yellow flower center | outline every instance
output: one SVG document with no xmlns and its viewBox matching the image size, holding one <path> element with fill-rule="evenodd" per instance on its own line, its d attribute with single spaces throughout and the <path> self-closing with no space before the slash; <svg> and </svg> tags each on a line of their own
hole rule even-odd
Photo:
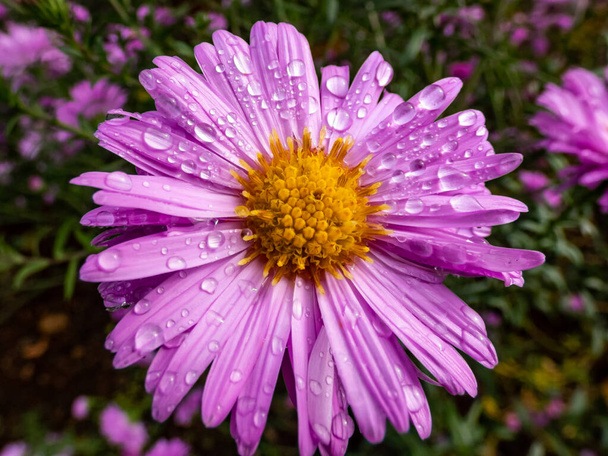
<svg viewBox="0 0 608 456">
<path fill-rule="evenodd" d="M 312 279 L 321 291 L 320 279 L 324 270 L 338 278 L 351 276 L 345 266 L 353 262 L 356 257 L 369 261 L 367 241 L 388 233 L 381 224 L 367 222 L 368 216 L 387 209 L 387 205 L 370 205 L 367 197 L 375 193 L 381 183 L 364 186 L 358 184 L 368 158 L 353 167 L 346 166 L 343 160 L 353 143 L 351 138 L 338 138 L 328 154 L 323 147 L 312 146 L 310 132 L 305 128 L 301 142 L 289 137 L 285 148 L 275 132 L 269 139 L 272 157 L 269 159 L 258 153 L 259 167 L 253 168 L 243 163 L 247 171 L 247 178 L 234 173 L 234 177 L 242 184 L 245 203 L 235 209 L 237 216 L 245 218 L 245 222 L 251 233 L 243 237 L 253 242 L 248 255 L 240 264 L 246 264 L 261 255 L 266 260 L 264 275 L 274 272 L 273 284 L 285 276 L 302 275 Z M 318 144 L 323 144 L 323 131 Z"/>
</svg>

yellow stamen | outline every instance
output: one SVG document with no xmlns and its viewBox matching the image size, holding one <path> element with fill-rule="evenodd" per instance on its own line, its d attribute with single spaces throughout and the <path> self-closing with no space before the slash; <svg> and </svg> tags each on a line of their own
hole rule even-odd
<svg viewBox="0 0 608 456">
<path fill-rule="evenodd" d="M 389 206 L 369 204 L 368 197 L 376 193 L 380 183 L 364 186 L 358 184 L 370 156 L 354 167 L 348 167 L 343 161 L 354 142 L 350 137 L 336 139 L 327 154 L 322 146 L 316 147 L 312 145 L 310 132 L 305 128 L 301 142 L 289 137 L 285 148 L 275 131 L 269 138 L 271 158 L 258 154 L 258 168 L 243 163 L 247 176 L 231 173 L 243 187 L 244 204 L 235 209 L 236 216 L 246 219 L 245 223 L 252 233 L 243 239 L 253 242 L 247 256 L 239 264 L 247 264 L 259 256 L 265 259 L 264 276 L 274 273 L 272 283 L 276 285 L 281 278 L 302 275 L 313 281 L 320 292 L 324 292 L 321 283 L 324 272 L 338 278 L 352 277 L 347 267 L 357 258 L 372 261 L 367 255 L 369 241 L 389 233 L 381 224 L 368 222 L 366 217 L 385 211 Z M 325 133 L 324 128 L 320 134 L 319 144 L 323 144 Z"/>
</svg>

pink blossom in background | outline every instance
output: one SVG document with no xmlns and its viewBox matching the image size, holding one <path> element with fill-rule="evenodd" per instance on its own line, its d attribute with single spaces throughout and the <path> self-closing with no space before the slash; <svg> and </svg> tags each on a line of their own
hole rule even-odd
<svg viewBox="0 0 608 456">
<path fill-rule="evenodd" d="M 223 14 L 214 12 L 208 12 L 207 17 L 209 20 L 209 30 L 214 31 L 227 28 L 228 22 L 226 18 Z"/>
<path fill-rule="evenodd" d="M 78 420 L 82 420 L 88 417 L 89 413 L 89 398 L 85 396 L 79 396 L 72 402 L 71 412 L 73 417 Z"/>
<path fill-rule="evenodd" d="M 130 421 L 126 413 L 119 407 L 115 404 L 110 404 L 101 412 L 99 425 L 101 434 L 106 438 L 108 442 L 119 447 L 123 456 L 139 456 L 148 438 L 147 431 L 142 423 L 134 423 Z"/>
<path fill-rule="evenodd" d="M 11 442 L 4 446 L 0 452 L 0 456 L 27 456 L 29 448 L 25 442 L 21 441 Z"/>
<path fill-rule="evenodd" d="M 194 417 L 200 413 L 200 407 L 203 389 L 201 388 L 193 388 L 177 407 L 173 416 L 175 423 L 180 426 L 187 427 L 191 424 Z"/>
<path fill-rule="evenodd" d="M 136 12 L 137 19 L 142 22 L 150 15 L 150 11 L 153 10 L 153 19 L 155 23 L 160 26 L 170 26 L 176 23 L 176 19 L 174 15 L 172 10 L 168 7 L 156 6 L 152 8 L 148 5 L 141 5 Z"/>
<path fill-rule="evenodd" d="M 13 23 L 7 23 L 5 32 L 0 32 L 0 69 L 4 77 L 12 79 L 19 85 L 25 81 L 27 69 L 34 65 L 41 65 L 48 70 L 51 76 L 63 75 L 71 69 L 71 62 L 68 56 L 57 48 L 57 38 L 49 30 L 39 27 L 31 27 L 23 24 Z"/>
<path fill-rule="evenodd" d="M 58 100 L 56 104 L 56 118 L 63 123 L 75 127 L 80 125 L 80 118 L 91 120 L 98 116 L 106 114 L 109 110 L 119 108 L 123 106 L 127 99 L 127 95 L 123 89 L 116 85 L 104 79 L 102 79 L 94 83 L 87 80 L 79 82 L 70 89 L 70 100 Z"/>
<path fill-rule="evenodd" d="M 461 7 L 450 14 L 446 13 L 443 13 L 437 16 L 436 21 L 439 27 L 443 27 L 443 32 L 445 36 L 451 36 L 456 35 L 463 38 L 469 38 L 473 36 L 476 24 L 485 18 L 485 12 L 482 6 L 478 5 L 470 5 L 472 6 Z"/>
<path fill-rule="evenodd" d="M 174 438 L 169 440 L 165 439 L 158 440 L 148 452 L 146 452 L 145 456 L 187 456 L 190 452 L 190 448 L 188 444 L 178 438 Z"/>
<path fill-rule="evenodd" d="M 507 412 L 505 415 L 504 420 L 505 424 L 510 431 L 514 432 L 518 432 L 521 428 L 521 421 L 518 416 L 515 412 Z"/>
<path fill-rule="evenodd" d="M 4 20 L 8 15 L 9 9 L 8 11 L 7 7 L 0 3 L 0 20 Z"/>
<path fill-rule="evenodd" d="M 544 189 L 549 185 L 550 181 L 548 177 L 542 172 L 538 171 L 531 171 L 523 170 L 519 172 L 519 178 L 525 190 L 532 192 L 538 191 Z"/>
<path fill-rule="evenodd" d="M 103 47 L 107 55 L 107 59 L 110 64 L 116 67 L 114 72 L 119 72 L 128 61 L 135 58 L 139 52 L 145 49 L 140 37 L 149 37 L 150 33 L 146 28 L 140 27 L 135 30 L 121 24 L 111 24 L 109 27 L 109 32 L 103 45 Z"/>
<path fill-rule="evenodd" d="M 412 355 L 427 368 L 437 383 L 453 394 L 477 395 L 476 377 L 457 349 L 491 369 L 498 359 L 481 317 L 443 284 L 446 274 L 496 278 L 508 285 L 523 285 L 522 271 L 544 263 L 540 252 L 492 246 L 486 239 L 493 226 L 512 222 L 528 209 L 518 200 L 492 194 L 484 183 L 513 171 L 523 160 L 520 154 L 496 154 L 489 141 L 483 113 L 471 109 L 438 119 L 463 86 L 458 78 L 446 78 L 429 85 L 407 100 L 385 90 L 393 76 L 392 66 L 374 51 L 351 80 L 348 66 L 324 66 L 319 82 L 307 40 L 292 25 L 257 22 L 251 30 L 250 44 L 226 31 L 215 31 L 212 42 L 195 46 L 194 53 L 203 76 L 177 57 L 156 57 L 155 68 L 141 72 L 140 81 L 156 102 L 156 111 L 141 114 L 113 111 L 114 117 L 102 123 L 96 133 L 101 146 L 132 162 L 141 174 L 90 172 L 73 179 L 74 184 L 99 188 L 92 199 L 101 206 L 83 216 L 82 224 L 109 228 L 93 241 L 106 250 L 87 259 L 80 272 L 82 280 L 102 283 L 99 290 L 106 306 L 127 305 L 129 310 L 106 339 L 106 348 L 115 353 L 114 366 L 120 369 L 153 355 L 144 384 L 153 395 L 152 414 L 159 422 L 167 419 L 208 369 L 199 406 L 205 426 L 217 426 L 231 414 L 231 431 L 240 454 L 253 455 L 262 437 L 280 370 L 297 409 L 300 454 L 344 454 L 356 424 L 367 441 L 378 442 L 384 437 L 387 420 L 401 433 L 413 426 L 420 436 L 429 437 L 432 418 Z"/>
<path fill-rule="evenodd" d="M 593 189 L 608 179 L 608 119 L 608 92 L 605 83 L 593 73 L 581 68 L 575 68 L 567 71 L 562 78 L 562 85 L 548 84 L 537 100 L 538 104 L 547 110 L 537 113 L 529 122 L 538 129 L 545 138 L 540 144 L 551 152 L 571 154 L 577 162 L 563 170 L 560 175 L 566 187 L 578 184 Z M 608 192 L 604 192 L 599 201 L 601 210 L 608 213 Z"/>
<path fill-rule="evenodd" d="M 74 19 L 79 22 L 89 22 L 91 18 L 90 14 L 87 8 L 79 4 L 70 2 L 69 5 Z"/>
<path fill-rule="evenodd" d="M 579 312 L 583 311 L 585 307 L 583 297 L 579 294 L 575 294 L 570 297 L 568 302 L 569 306 L 569 309 L 574 312 Z"/>
<path fill-rule="evenodd" d="M 477 59 L 473 58 L 465 61 L 461 61 L 453 62 L 448 65 L 448 75 L 459 78 L 463 80 L 469 79 L 475 70 L 477 63 Z"/>
</svg>

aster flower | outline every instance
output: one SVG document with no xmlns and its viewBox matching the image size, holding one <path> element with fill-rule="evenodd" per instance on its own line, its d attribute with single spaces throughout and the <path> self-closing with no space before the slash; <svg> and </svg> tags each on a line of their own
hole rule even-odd
<svg viewBox="0 0 608 456">
<path fill-rule="evenodd" d="M 120 453 L 124 456 L 135 456 L 139 455 L 148 438 L 147 432 L 143 423 L 135 423 L 130 421 L 127 415 L 120 407 L 115 404 L 110 404 L 100 413 L 100 432 L 106 438 L 109 443 L 116 445 L 123 451 Z"/>
<path fill-rule="evenodd" d="M 430 410 L 418 377 L 430 379 L 418 371 L 401 344 L 428 369 L 435 382 L 454 394 L 477 394 L 476 379 L 457 348 L 489 368 L 498 361 L 480 316 L 442 284 L 445 274 L 496 277 L 508 284 L 523 284 L 521 271 L 543 263 L 539 252 L 493 247 L 485 239 L 491 226 L 515 220 L 527 208 L 517 200 L 490 194 L 483 184 L 518 167 L 520 154 L 493 154 L 481 112 L 469 110 L 435 121 L 456 96 L 462 84 L 457 78 L 441 79 L 407 100 L 385 91 L 394 71 L 378 52 L 371 53 L 349 86 L 349 67 L 325 66 L 319 85 L 307 40 L 290 25 L 259 22 L 252 27 L 251 44 L 225 31 L 214 32 L 213 43 L 199 44 L 194 51 L 203 76 L 175 57 L 156 57 L 157 68 L 141 72 L 140 81 L 156 102 L 156 111 L 110 119 L 100 125 L 97 135 L 102 146 L 135 164 L 139 174 L 89 172 L 72 182 L 101 189 L 92 198 L 101 206 L 82 217 L 84 225 L 112 227 L 94 240 L 108 249 L 87 259 L 80 272 L 83 280 L 101 282 L 103 300 L 132 306 L 105 341 L 118 369 L 132 364 L 153 352 L 145 388 L 154 395 L 152 413 L 157 420 L 165 420 L 209 367 L 202 397 L 202 421 L 215 427 L 231 413 L 231 430 L 241 454 L 253 454 L 261 438 L 280 368 L 297 411 L 300 453 L 343 454 L 354 427 L 349 406 L 364 437 L 375 443 L 383 438 L 387 418 L 400 433 L 408 430 L 411 422 L 423 438 L 431 432 Z"/>
<path fill-rule="evenodd" d="M 178 438 L 174 438 L 169 440 L 161 439 L 155 443 L 153 447 L 147 452 L 146 451 L 146 456 L 187 456 L 189 453 L 189 446 L 185 442 Z"/>
<path fill-rule="evenodd" d="M 563 74 L 561 87 L 554 84 L 548 84 L 544 92 L 537 98 L 537 103 L 550 112 L 538 112 L 530 121 L 545 137 L 542 145 L 552 152 L 572 154 L 579 162 L 563 170 L 561 176 L 565 178 L 565 185 L 573 185 L 577 183 L 592 189 L 608 179 L 608 131 L 606 127 L 608 120 L 608 91 L 604 82 L 593 73 L 581 68 L 574 68 Z M 602 211 L 608 212 L 608 190 L 600 198 L 599 203 Z"/>
</svg>

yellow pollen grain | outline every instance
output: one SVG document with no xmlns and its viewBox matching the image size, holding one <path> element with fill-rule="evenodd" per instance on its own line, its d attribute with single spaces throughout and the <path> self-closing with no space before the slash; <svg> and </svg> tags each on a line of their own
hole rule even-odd
<svg viewBox="0 0 608 456">
<path fill-rule="evenodd" d="M 265 260 L 264 275 L 273 274 L 273 283 L 277 283 L 281 278 L 302 275 L 313 281 L 322 292 L 321 279 L 325 272 L 335 277 L 350 277 L 347 267 L 357 258 L 369 261 L 367 243 L 373 239 L 389 233 L 382 225 L 368 221 L 368 216 L 387 210 L 387 206 L 370 204 L 368 198 L 375 193 L 380 183 L 361 187 L 358 183 L 368 159 L 353 167 L 349 167 L 342 161 L 354 142 L 349 138 L 337 138 L 328 154 L 323 147 L 312 146 L 310 132 L 305 128 L 301 142 L 289 137 L 285 148 L 275 131 L 269 139 L 271 158 L 258 154 L 258 167 L 244 166 L 248 175 L 232 174 L 243 187 L 244 204 L 235 209 L 236 215 L 244 219 L 252 234 L 247 237 L 252 243 L 247 255 L 239 264 L 245 264 L 259 257 Z M 321 131 L 319 144 L 323 144 L 325 131 Z"/>
</svg>

